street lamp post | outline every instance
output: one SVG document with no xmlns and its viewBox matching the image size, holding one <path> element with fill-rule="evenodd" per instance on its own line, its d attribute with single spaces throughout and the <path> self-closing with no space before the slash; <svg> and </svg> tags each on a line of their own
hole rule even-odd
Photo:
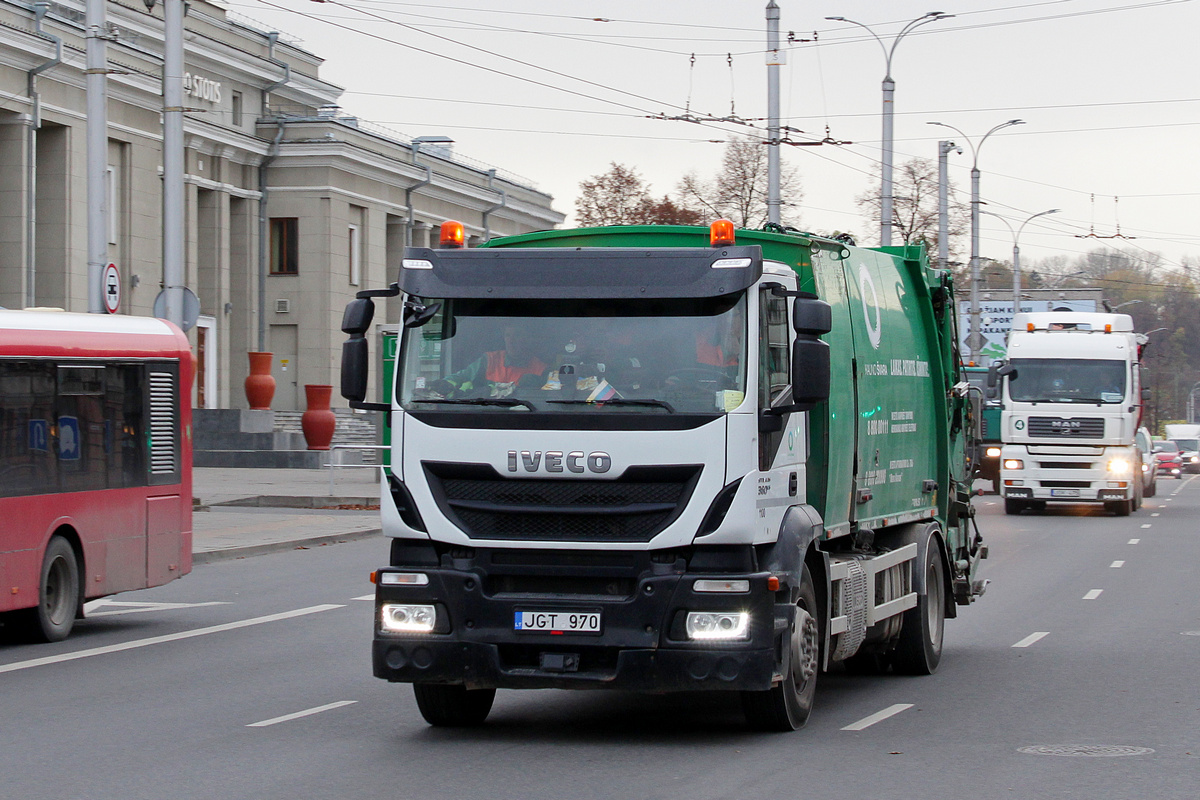
<svg viewBox="0 0 1200 800">
<path fill-rule="evenodd" d="M 883 50 L 885 58 L 885 75 L 882 82 L 883 105 L 881 175 L 881 246 L 890 246 L 892 242 L 893 210 L 893 122 L 895 82 L 891 75 L 891 68 L 894 52 L 901 39 L 916 28 L 927 23 L 951 18 L 955 15 L 938 12 L 929 12 L 906 24 L 894 38 L 890 49 L 868 25 L 840 16 L 829 16 L 827 20 L 845 22 L 865 29 L 879 44 Z"/>
<path fill-rule="evenodd" d="M 1007 219 L 993 212 L 982 210 L 982 212 L 1001 220 L 1009 230 L 1013 238 L 1013 315 L 1019 313 L 1020 309 L 1021 278 L 1020 263 L 1019 239 L 1025 225 L 1034 219 L 1043 216 L 1056 213 L 1060 213 L 1061 209 L 1052 209 L 1034 214 L 1025 219 L 1015 230 Z"/>
<path fill-rule="evenodd" d="M 980 209 L 978 155 L 986 139 L 999 130 L 1013 125 L 1024 124 L 1024 120 L 1014 119 L 997 125 L 992 128 L 980 138 L 978 144 L 973 144 L 968 136 L 956 127 L 940 122 L 929 122 L 928 124 L 949 128 L 959 134 L 968 144 L 972 153 L 971 184 L 971 248 L 969 265 L 971 278 L 970 293 L 970 332 L 968 338 L 968 347 L 971 360 L 975 360 L 981 345 L 980 338 L 979 277 L 979 213 Z"/>
</svg>

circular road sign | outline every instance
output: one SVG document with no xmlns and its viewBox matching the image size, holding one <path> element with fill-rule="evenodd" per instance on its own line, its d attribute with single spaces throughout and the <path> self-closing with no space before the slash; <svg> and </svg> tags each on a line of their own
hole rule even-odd
<svg viewBox="0 0 1200 800">
<path fill-rule="evenodd" d="M 110 314 L 116 314 L 119 308 L 121 297 L 121 284 L 119 271 L 114 263 L 109 263 L 104 269 L 102 274 L 103 300 L 105 311 Z"/>
</svg>

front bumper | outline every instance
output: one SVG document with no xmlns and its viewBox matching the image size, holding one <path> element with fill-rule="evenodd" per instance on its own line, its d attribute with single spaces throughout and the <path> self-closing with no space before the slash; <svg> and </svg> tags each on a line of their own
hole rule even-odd
<svg viewBox="0 0 1200 800">
<path fill-rule="evenodd" d="M 376 614 L 372 656 L 374 676 L 394 682 L 461 684 L 471 688 L 604 688 L 641 691 L 722 690 L 766 690 L 773 685 L 788 620 L 776 621 L 776 593 L 767 589 L 767 573 L 705 575 L 649 570 L 638 575 L 622 596 L 517 593 L 496 591 L 497 581 L 475 569 L 440 568 L 419 568 L 429 578 L 428 586 L 376 586 Z M 690 641 L 684 629 L 686 611 L 750 612 L 749 637 L 742 641 Z M 521 610 L 601 613 L 602 627 L 598 633 L 523 632 L 514 630 L 514 616 Z M 438 633 L 398 634 L 382 630 L 379 609 L 385 603 L 434 604 L 439 617 Z M 750 581 L 748 593 L 696 593 L 692 583 L 700 577 Z"/>
</svg>

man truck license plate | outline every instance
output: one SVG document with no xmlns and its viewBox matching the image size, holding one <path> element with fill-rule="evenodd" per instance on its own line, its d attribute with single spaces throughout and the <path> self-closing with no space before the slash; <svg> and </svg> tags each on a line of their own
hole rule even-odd
<svg viewBox="0 0 1200 800">
<path fill-rule="evenodd" d="M 1079 489 L 1051 489 L 1051 495 L 1055 497 L 1079 497 L 1080 493 Z"/>
<path fill-rule="evenodd" d="M 601 629 L 601 614 L 597 612 L 531 611 L 515 611 L 514 631 L 524 631 L 558 633 L 598 633 Z"/>
</svg>

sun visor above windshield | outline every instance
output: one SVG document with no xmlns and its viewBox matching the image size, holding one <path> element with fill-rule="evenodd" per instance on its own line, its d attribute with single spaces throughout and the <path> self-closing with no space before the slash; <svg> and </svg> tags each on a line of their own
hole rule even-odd
<svg viewBox="0 0 1200 800">
<path fill-rule="evenodd" d="M 400 272 L 399 285 L 404 292 L 430 298 L 583 298 L 697 298 L 727 295 L 753 286 L 762 275 L 763 266 L 760 246 L 733 246 L 713 249 L 623 248 L 527 248 L 440 250 L 425 248 L 407 248 Z"/>
</svg>

